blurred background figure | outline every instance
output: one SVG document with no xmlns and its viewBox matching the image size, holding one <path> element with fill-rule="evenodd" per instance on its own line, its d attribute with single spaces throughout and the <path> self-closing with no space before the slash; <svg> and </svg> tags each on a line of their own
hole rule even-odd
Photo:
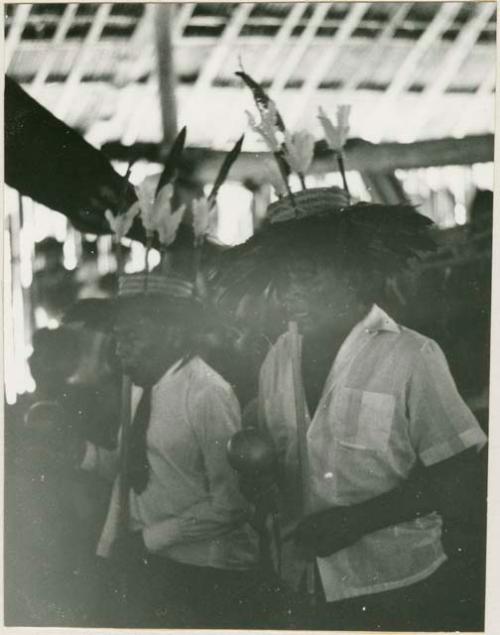
<svg viewBox="0 0 500 635">
<path fill-rule="evenodd" d="M 5 535 L 8 548 L 5 552 L 7 623 L 33 625 L 92 625 L 96 619 L 105 581 L 94 554 L 98 532 L 101 526 L 109 491 L 100 479 L 74 470 L 73 453 L 82 439 L 95 440 L 110 448 L 116 441 L 117 411 L 116 392 L 109 371 L 96 372 L 108 349 L 102 354 L 102 338 L 78 323 L 51 330 L 44 328 L 34 332 L 33 351 L 29 359 L 30 370 L 36 385 L 36 390 L 6 410 L 5 444 L 6 448 L 5 477 L 6 506 L 10 510 L 5 525 Z M 92 385 L 85 384 L 86 373 L 81 371 L 93 365 Z"/>
<path fill-rule="evenodd" d="M 63 244 L 53 237 L 47 237 L 35 245 L 35 269 L 33 277 L 33 296 L 35 307 L 42 307 L 49 318 L 59 320 L 64 312 L 76 299 L 79 285 L 75 277 L 75 272 L 65 268 L 64 263 Z"/>
</svg>

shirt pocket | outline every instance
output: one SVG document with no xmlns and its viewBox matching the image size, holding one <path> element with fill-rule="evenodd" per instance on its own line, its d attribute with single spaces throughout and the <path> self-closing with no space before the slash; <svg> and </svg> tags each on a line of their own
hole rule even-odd
<svg viewBox="0 0 500 635">
<path fill-rule="evenodd" d="M 394 420 L 395 404 L 395 398 L 392 394 L 366 391 L 348 388 L 342 388 L 338 402 L 338 429 L 337 440 L 340 445 L 347 448 L 383 452 L 387 450 Z"/>
</svg>

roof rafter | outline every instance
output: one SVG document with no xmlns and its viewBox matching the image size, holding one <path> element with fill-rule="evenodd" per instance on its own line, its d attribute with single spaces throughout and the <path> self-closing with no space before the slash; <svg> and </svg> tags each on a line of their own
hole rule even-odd
<svg viewBox="0 0 500 635">
<path fill-rule="evenodd" d="M 136 142 L 142 125 L 142 114 L 146 105 L 149 104 L 152 93 L 157 93 L 159 86 L 157 70 L 155 63 L 156 59 L 156 50 L 151 46 L 151 65 L 153 69 L 150 74 L 142 93 L 137 100 L 132 94 L 129 100 L 130 108 L 125 126 L 122 136 L 122 142 L 128 146 Z M 175 42 L 181 39 L 184 30 L 190 20 L 196 5 L 195 3 L 185 3 L 187 4 L 177 5 L 177 9 L 172 30 L 172 41 Z M 155 14 L 154 11 L 154 5 L 147 3 L 145 6 L 145 13 L 143 17 L 144 27 L 150 35 L 154 29 Z"/>
<path fill-rule="evenodd" d="M 40 92 L 51 71 L 60 47 L 63 43 L 76 15 L 79 5 L 75 3 L 67 5 L 63 15 L 58 24 L 56 31 L 44 58 L 33 80 L 32 88 L 35 95 Z"/>
<path fill-rule="evenodd" d="M 452 3 L 441 6 L 432 21 L 417 42 L 403 62 L 390 85 L 385 96 L 387 99 L 391 99 L 403 91 L 412 82 L 413 74 L 418 64 L 429 48 L 441 34 L 453 21 L 460 9 L 459 4 Z"/>
<path fill-rule="evenodd" d="M 73 65 L 65 84 L 64 89 L 55 110 L 58 117 L 63 118 L 67 115 L 71 106 L 77 88 L 85 71 L 88 59 L 92 52 L 92 49 L 98 41 L 105 26 L 113 5 L 108 3 L 99 6 L 95 15 L 90 29 L 81 46 L 76 60 Z"/>
<path fill-rule="evenodd" d="M 271 90 L 276 98 L 278 93 L 284 89 L 291 76 L 308 48 L 313 41 L 317 31 L 322 24 L 330 8 L 331 3 L 319 3 L 314 5 L 313 13 L 307 25 L 295 44 L 282 67 L 278 71 L 272 84 Z"/>
<path fill-rule="evenodd" d="M 482 30 L 496 10 L 496 4 L 486 2 L 476 6 L 476 13 L 464 27 L 452 45 L 434 79 L 424 92 L 415 118 L 412 127 L 412 134 L 416 137 L 426 123 L 432 111 L 436 97 L 443 93 L 451 83 L 474 46 Z"/>
<path fill-rule="evenodd" d="M 20 41 L 30 13 L 31 12 L 32 4 L 20 4 L 17 5 L 13 20 L 5 43 L 4 52 L 4 67 L 7 71 L 13 55 Z"/>
<path fill-rule="evenodd" d="M 460 3 L 445 3 L 438 10 L 426 29 L 403 61 L 387 90 L 380 100 L 373 117 L 369 123 L 377 125 L 382 118 L 389 122 L 391 118 L 388 114 L 397 98 L 411 83 L 419 63 L 434 42 L 448 27 L 453 22 L 461 7 Z M 381 126 L 378 132 L 378 141 L 384 136 L 386 126 Z M 372 140 L 376 139 L 372 135 Z"/>
<path fill-rule="evenodd" d="M 222 35 L 213 49 L 208 59 L 205 63 L 195 85 L 195 95 L 199 95 L 203 91 L 209 88 L 216 77 L 226 57 L 239 34 L 247 19 L 254 7 L 254 3 L 242 3 L 234 8 L 230 19 Z"/>
<path fill-rule="evenodd" d="M 383 46 L 390 42 L 396 30 L 404 20 L 414 4 L 410 2 L 405 2 L 393 7 L 393 12 L 389 20 L 371 46 L 365 57 L 365 63 L 361 63 L 356 71 L 351 75 L 342 88 L 342 92 L 355 89 L 358 85 L 367 75 L 368 69 L 374 68 L 379 61 L 383 52 Z"/>
<path fill-rule="evenodd" d="M 328 49 L 325 53 L 318 61 L 307 78 L 292 111 L 289 115 L 290 121 L 290 125 L 295 125 L 312 96 L 318 88 L 327 73 L 340 53 L 342 47 L 359 24 L 363 16 L 369 8 L 370 3 L 356 3 L 352 4 L 348 14 L 335 34 L 331 39 Z"/>
<path fill-rule="evenodd" d="M 272 65 L 287 44 L 291 36 L 294 29 L 300 21 L 309 3 L 302 2 L 298 2 L 293 4 L 278 33 L 272 40 L 257 66 L 253 71 L 252 75 L 259 82 L 265 73 Z"/>
<path fill-rule="evenodd" d="M 182 3 L 181 5 L 177 5 L 177 11 L 172 31 L 172 36 L 174 43 L 182 38 L 184 30 L 189 23 L 196 7 L 196 3 Z"/>
</svg>

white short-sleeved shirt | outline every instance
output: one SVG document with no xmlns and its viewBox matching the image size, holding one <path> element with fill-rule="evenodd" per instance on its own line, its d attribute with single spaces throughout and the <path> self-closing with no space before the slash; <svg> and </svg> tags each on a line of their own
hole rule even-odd
<svg viewBox="0 0 500 635">
<path fill-rule="evenodd" d="M 130 525 L 133 530 L 143 530 L 144 541 L 149 551 L 188 564 L 226 569 L 248 569 L 255 565 L 258 557 L 256 537 L 248 524 L 249 507 L 239 490 L 237 476 L 227 461 L 226 450 L 228 441 L 240 427 L 240 411 L 238 402 L 229 384 L 200 358 L 195 357 L 182 366 L 178 363 L 168 370 L 152 390 L 150 419 L 147 432 L 147 453 L 150 466 L 150 477 L 146 489 L 140 494 L 130 491 Z M 118 499 L 118 480 L 116 478 L 111 498 L 108 514 L 98 546 L 98 555 L 108 556 L 116 537 L 119 510 Z M 100 462 L 102 472 L 116 473 L 117 463 L 115 454 L 93 447 L 87 453 L 82 467 L 95 470 Z M 143 389 L 135 388 L 132 397 L 132 412 L 136 407 Z"/>
<path fill-rule="evenodd" d="M 367 317 L 354 327 L 337 354 L 312 421 L 306 408 L 308 447 L 311 477 L 312 509 L 317 511 L 336 505 L 350 505 L 362 502 L 393 489 L 403 483 L 418 460 L 428 467 L 471 447 L 483 447 L 487 437 L 458 393 L 442 351 L 434 341 L 397 324 L 379 307 L 373 306 Z M 331 601 L 403 587 L 423 579 L 432 573 L 446 560 L 441 541 L 442 520 L 436 512 L 408 522 L 385 528 L 365 536 L 353 545 L 317 562 L 327 601 Z M 290 335 L 286 332 L 278 340 L 269 353 L 261 369 L 259 399 L 261 414 L 275 441 L 285 465 L 287 486 L 283 494 L 282 518 L 291 521 L 298 518 L 297 484 L 298 472 L 296 423 Z"/>
</svg>

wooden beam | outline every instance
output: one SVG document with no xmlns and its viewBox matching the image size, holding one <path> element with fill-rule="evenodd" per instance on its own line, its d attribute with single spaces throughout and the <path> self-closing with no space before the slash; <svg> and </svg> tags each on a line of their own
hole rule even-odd
<svg viewBox="0 0 500 635">
<path fill-rule="evenodd" d="M 444 3 L 437 11 L 433 19 L 404 60 L 392 80 L 390 85 L 380 100 L 373 117 L 370 122 L 370 126 L 377 125 L 382 119 L 388 122 L 379 128 L 377 140 L 383 138 L 386 129 L 392 122 L 391 111 L 396 99 L 411 83 L 415 76 L 415 72 L 421 60 L 435 41 L 448 27 L 453 21 L 462 5 L 454 3 Z"/>
<path fill-rule="evenodd" d="M 271 89 L 272 97 L 278 100 L 278 95 L 285 87 L 291 76 L 296 69 L 306 51 L 314 40 L 317 31 L 322 24 L 330 8 L 331 3 L 318 3 L 313 5 L 314 7 L 313 13 L 306 27 L 292 48 L 286 60 L 274 78 Z"/>
<path fill-rule="evenodd" d="M 8 71 L 11 60 L 18 45 L 21 40 L 23 32 L 33 4 L 19 4 L 16 8 L 12 23 L 5 43 L 4 52 L 4 67 L 5 71 Z"/>
<path fill-rule="evenodd" d="M 462 29 L 447 54 L 437 74 L 424 92 L 416 114 L 412 121 L 411 132 L 414 139 L 418 137 L 432 112 L 437 98 L 444 92 L 451 83 L 474 46 L 481 32 L 496 9 L 496 4 L 486 2 L 475 7 L 477 13 Z"/>
<path fill-rule="evenodd" d="M 295 126 L 312 97 L 340 53 L 344 45 L 360 22 L 370 5 L 369 3 L 352 3 L 350 10 L 333 37 L 330 40 L 329 45 L 324 54 L 320 57 L 312 68 L 306 79 L 292 110 L 289 115 L 290 126 Z"/>
<path fill-rule="evenodd" d="M 163 128 L 163 148 L 168 149 L 175 139 L 177 132 L 177 109 L 175 93 L 176 89 L 176 76 L 172 44 L 172 27 L 174 16 L 174 6 L 168 2 L 155 5 L 155 19 L 156 47 L 158 67 L 158 76 L 160 103 Z"/>
<path fill-rule="evenodd" d="M 375 174 L 392 172 L 397 169 L 414 169 L 424 167 L 455 165 L 470 165 L 476 163 L 485 163 L 493 161 L 494 137 L 491 133 L 459 139 L 451 138 L 422 141 L 407 144 L 391 143 L 372 144 L 363 140 L 349 141 L 346 151 L 346 163 L 348 169 Z M 250 179 L 257 185 L 268 182 L 269 165 L 273 160 L 268 153 L 243 152 L 238 159 L 231 170 L 231 178 L 236 181 Z M 213 182 L 226 152 L 188 147 L 185 151 L 187 160 L 193 165 L 194 176 L 202 182 Z M 137 144 L 132 148 L 117 144 L 105 144 L 103 150 L 111 159 L 128 160 L 131 155 L 154 161 L 158 159 L 158 144 Z M 330 152 L 317 153 L 310 173 L 324 174 L 338 171 L 337 164 Z"/>
<path fill-rule="evenodd" d="M 150 99 L 152 93 L 158 91 L 158 78 L 155 67 L 155 55 L 154 46 L 151 49 L 151 64 L 154 70 L 152 70 L 144 88 L 137 92 L 138 98 L 130 102 L 131 107 L 129 115 L 129 120 L 124 129 L 122 136 L 122 142 L 126 145 L 131 145 L 136 142 L 142 126 L 142 121 L 144 110 L 148 106 Z M 195 4 L 191 3 L 186 3 L 181 6 L 177 5 L 178 8 L 172 29 L 171 38 L 174 44 L 181 39 L 183 32 L 191 17 L 194 10 Z M 155 11 L 155 5 L 147 3 L 145 6 L 145 13 L 143 17 L 144 27 L 150 33 L 154 33 Z M 159 160 L 157 155 L 155 160 Z"/>
<path fill-rule="evenodd" d="M 32 84 L 32 92 L 35 97 L 39 95 L 45 82 L 51 71 L 54 62 L 59 52 L 59 48 L 63 43 L 76 15 L 79 6 L 76 2 L 71 4 L 67 4 L 64 13 L 59 22 L 53 38 L 42 62 L 38 69 Z"/>
<path fill-rule="evenodd" d="M 461 8 L 459 4 L 452 3 L 450 4 L 445 4 L 439 8 L 432 21 L 417 42 L 399 68 L 390 85 L 384 97 L 385 102 L 401 93 L 405 88 L 411 84 L 414 77 L 414 73 L 423 57 L 435 41 L 451 24 Z"/>
<path fill-rule="evenodd" d="M 278 57 L 290 40 L 294 29 L 300 21 L 309 3 L 301 2 L 297 2 L 292 5 L 288 14 L 282 24 L 277 35 L 273 37 L 265 52 L 261 57 L 259 62 L 255 69 L 253 69 L 252 75 L 256 81 L 261 81 L 263 77 L 269 70 Z"/>
<path fill-rule="evenodd" d="M 368 75 L 369 70 L 375 68 L 380 61 L 383 54 L 383 47 L 390 42 L 396 30 L 404 20 L 413 6 L 412 2 L 406 2 L 393 6 L 393 13 L 365 55 L 363 60 L 361 60 L 358 69 L 347 79 L 342 88 L 342 92 L 338 102 L 343 103 L 343 93 L 355 89 Z"/>
<path fill-rule="evenodd" d="M 122 61 L 121 76 L 117 75 L 114 80 L 120 87 L 117 92 L 115 113 L 111 121 L 107 122 L 110 126 L 115 126 L 120 132 L 122 143 L 128 143 L 127 134 L 130 127 L 130 122 L 137 117 L 137 112 L 143 98 L 142 93 L 147 91 L 137 80 L 147 74 L 156 76 L 156 54 L 155 49 L 154 26 L 155 5 L 147 2 L 144 6 L 144 12 L 140 21 L 137 25 L 128 45 L 126 58 Z M 102 129 L 102 121 L 95 124 Z M 136 140 L 137 136 L 135 132 L 131 142 Z M 92 140 L 92 133 L 88 137 Z"/>
<path fill-rule="evenodd" d="M 105 26 L 113 5 L 109 3 L 100 5 L 93 19 L 90 29 L 81 46 L 78 55 L 66 80 L 64 88 L 59 101 L 55 109 L 56 116 L 63 119 L 67 116 L 74 100 L 77 88 L 85 72 L 88 60 L 93 51 L 94 47 L 98 41 Z"/>
<path fill-rule="evenodd" d="M 184 3 L 180 4 L 177 4 L 177 12 L 175 16 L 175 21 L 173 27 L 172 38 L 175 44 L 182 39 L 184 31 L 191 19 L 193 14 L 196 7 L 196 3 Z"/>
<path fill-rule="evenodd" d="M 145 2 L 143 14 L 127 46 L 127 54 L 125 62 L 127 68 L 124 74 L 134 81 L 139 77 L 156 70 L 156 46 L 154 30 L 155 18 L 155 9 L 156 5 Z"/>
<path fill-rule="evenodd" d="M 446 56 L 444 61 L 438 74 L 424 93 L 425 99 L 432 99 L 446 90 L 474 46 L 480 34 L 496 10 L 496 4 L 489 2 L 486 2 L 476 5 L 476 14 L 462 29 Z"/>
<path fill-rule="evenodd" d="M 206 61 L 203 65 L 195 86 L 195 92 L 192 99 L 196 102 L 198 97 L 211 86 L 219 71 L 224 61 L 230 52 L 240 33 L 254 6 L 254 3 L 242 3 L 234 7 L 231 17 L 221 36 L 216 40 L 217 42 Z"/>
</svg>

